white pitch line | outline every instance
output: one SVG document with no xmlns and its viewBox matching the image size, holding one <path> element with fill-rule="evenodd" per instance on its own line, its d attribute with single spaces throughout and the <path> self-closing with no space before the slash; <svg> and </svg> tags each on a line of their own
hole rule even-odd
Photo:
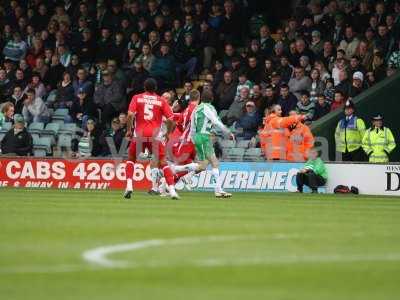
<svg viewBox="0 0 400 300">
<path fill-rule="evenodd" d="M 120 244 L 100 247 L 83 252 L 83 258 L 88 262 L 103 267 L 122 267 L 136 265 L 134 264 L 121 261 L 112 260 L 107 257 L 112 254 L 139 250 L 147 248 L 158 247 L 169 245 L 187 245 L 208 242 L 221 242 L 241 240 L 250 240 L 261 239 L 259 237 L 248 235 L 249 236 L 242 235 L 244 236 L 217 236 L 195 237 L 168 239 L 159 239 L 140 241 L 127 244 Z M 277 239 L 285 238 L 287 236 L 281 235 L 275 235 L 274 238 Z"/>
<path fill-rule="evenodd" d="M 145 267 L 152 268 L 177 266 L 177 264 L 172 264 L 161 261 L 151 261 L 146 263 L 128 262 L 113 260 L 107 257 L 112 254 L 133 251 L 137 251 L 142 249 L 174 245 L 188 245 L 206 243 L 210 242 L 245 241 L 267 239 L 278 240 L 315 237 L 316 236 L 297 235 L 275 234 L 268 236 L 241 235 L 239 236 L 217 236 L 195 237 L 168 239 L 160 239 L 140 241 L 134 243 L 105 246 L 89 250 L 83 253 L 84 260 L 96 266 L 108 268 L 130 268 Z M 282 264 L 301 263 L 319 263 L 342 262 L 375 261 L 400 261 L 400 253 L 392 253 L 388 254 L 341 254 L 311 255 L 307 254 L 303 255 L 292 255 L 280 256 L 260 257 L 225 259 L 215 259 L 215 258 L 199 260 L 190 260 L 184 263 L 200 267 L 211 267 L 226 266 Z M 351 235 L 355 238 L 365 236 L 362 232 Z"/>
</svg>

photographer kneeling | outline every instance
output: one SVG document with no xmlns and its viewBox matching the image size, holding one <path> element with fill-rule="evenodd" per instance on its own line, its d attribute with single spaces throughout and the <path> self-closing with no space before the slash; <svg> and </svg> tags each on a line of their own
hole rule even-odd
<svg viewBox="0 0 400 300">
<path fill-rule="evenodd" d="M 327 170 L 324 163 L 319 156 L 317 151 L 313 147 L 309 152 L 308 159 L 303 168 L 296 174 L 297 191 L 301 193 L 303 192 L 303 185 L 309 186 L 313 193 L 317 193 L 318 187 L 325 185 L 327 180 Z"/>
</svg>

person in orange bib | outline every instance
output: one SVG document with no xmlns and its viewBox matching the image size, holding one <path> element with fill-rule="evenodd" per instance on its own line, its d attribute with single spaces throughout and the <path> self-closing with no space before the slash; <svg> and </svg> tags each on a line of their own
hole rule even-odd
<svg viewBox="0 0 400 300">
<path fill-rule="evenodd" d="M 274 105 L 271 110 L 269 114 L 265 117 L 264 122 L 264 128 L 260 134 L 260 139 L 261 147 L 264 153 L 267 160 L 286 160 L 287 154 L 287 147 L 289 135 L 290 135 L 289 128 L 295 124 L 304 121 L 306 117 L 303 115 L 295 115 L 286 117 L 282 117 L 282 110 L 280 105 Z"/>
<path fill-rule="evenodd" d="M 300 122 L 298 122 L 289 127 L 289 136 L 287 146 L 287 160 L 293 162 L 305 162 L 308 158 L 308 154 L 309 150 L 313 148 L 314 142 L 314 137 L 311 132 L 308 126 Z M 292 111 L 288 114 L 291 116 L 297 116 L 297 111 Z"/>
</svg>

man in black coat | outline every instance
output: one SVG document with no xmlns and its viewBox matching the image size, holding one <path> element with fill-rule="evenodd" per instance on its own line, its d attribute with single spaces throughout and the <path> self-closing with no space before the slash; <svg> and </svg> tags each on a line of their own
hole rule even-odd
<svg viewBox="0 0 400 300">
<path fill-rule="evenodd" d="M 33 146 L 33 142 L 32 137 L 25 127 L 25 123 L 23 117 L 15 117 L 15 123 L 14 128 L 10 129 L 6 134 L 1 142 L 1 146 L 2 154 L 16 155 L 21 156 L 27 156 L 32 154 Z"/>
<path fill-rule="evenodd" d="M 137 58 L 134 63 L 134 68 L 128 72 L 127 77 L 128 77 L 130 81 L 128 85 L 128 88 L 130 97 L 127 97 L 130 99 L 132 95 L 138 94 L 144 92 L 144 88 L 143 88 L 145 80 L 150 77 L 149 76 L 149 72 L 144 69 L 142 60 L 139 58 Z"/>
</svg>

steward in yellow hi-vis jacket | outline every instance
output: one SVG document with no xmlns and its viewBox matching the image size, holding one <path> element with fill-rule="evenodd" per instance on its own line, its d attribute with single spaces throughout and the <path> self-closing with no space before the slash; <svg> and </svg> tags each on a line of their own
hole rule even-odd
<svg viewBox="0 0 400 300">
<path fill-rule="evenodd" d="M 383 117 L 379 114 L 374 117 L 372 122 L 373 126 L 367 130 L 364 136 L 362 145 L 365 152 L 369 158 L 369 162 L 374 163 L 384 163 L 389 162 L 389 154 L 395 149 L 396 145 L 395 140 L 391 131 L 389 128 L 383 126 Z"/>
</svg>

